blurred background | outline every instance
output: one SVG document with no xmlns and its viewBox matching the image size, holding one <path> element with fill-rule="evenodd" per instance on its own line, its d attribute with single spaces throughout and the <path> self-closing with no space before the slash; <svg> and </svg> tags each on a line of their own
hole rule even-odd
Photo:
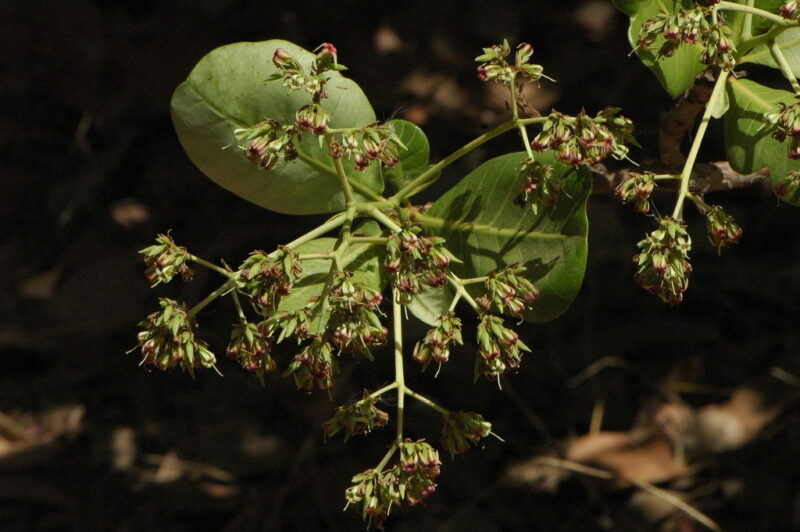
<svg viewBox="0 0 800 532">
<path fill-rule="evenodd" d="M 528 101 L 545 114 L 553 107 L 570 114 L 618 105 L 635 122 L 642 148 L 631 157 L 646 164 L 657 156 L 657 129 L 672 103 L 655 79 L 629 52 L 627 20 L 605 0 L 456 2 L 356 2 L 221 0 L 142 0 L 132 3 L 103 0 L 6 0 L 0 4 L 0 454 L 0 530 L 361 530 L 358 511 L 341 512 L 350 476 L 376 464 L 392 436 L 385 429 L 362 439 L 324 441 L 319 426 L 341 403 L 392 380 L 391 357 L 380 354 L 374 366 L 347 366 L 333 395 L 298 393 L 290 381 L 272 378 L 265 387 L 220 356 L 224 378 L 204 371 L 194 381 L 185 374 L 149 372 L 133 352 L 138 322 L 155 309 L 157 296 L 199 301 L 219 280 L 201 270 L 194 281 L 149 289 L 137 251 L 171 228 L 175 240 L 203 258 L 239 264 L 251 249 L 272 249 L 322 220 L 278 215 L 258 208 L 219 188 L 194 168 L 179 146 L 169 118 L 170 94 L 206 52 L 230 42 L 284 38 L 310 49 L 325 41 L 334 42 L 351 77 L 363 87 L 380 119 L 405 118 L 424 127 L 435 161 L 504 119 L 506 94 L 476 80 L 474 59 L 481 47 L 503 41 L 532 43 L 536 61 L 558 82 L 529 88 Z M 472 382 L 472 349 L 467 344 L 437 377 L 409 368 L 411 385 L 446 405 L 483 413 L 503 438 L 444 463 L 438 491 L 423 506 L 394 512 L 387 524 L 391 530 L 705 530 L 704 526 L 640 484 L 655 485 L 704 513 L 725 530 L 800 530 L 800 411 L 797 406 L 800 367 L 798 210 L 780 204 L 764 184 L 708 196 L 733 214 L 745 231 L 743 241 L 719 257 L 704 237 L 704 219 L 687 206 L 694 241 L 692 286 L 683 305 L 670 309 L 633 284 L 631 255 L 653 221 L 617 204 L 610 192 L 595 194 L 590 202 L 590 254 L 584 287 L 569 311 L 553 323 L 520 327 L 533 352 L 500 391 L 493 381 Z M 226 300 L 198 316 L 206 340 L 222 355 L 235 314 Z M 508 134 L 453 165 L 441 180 L 440 192 L 488 157 L 520 149 L 517 137 Z M 606 481 L 529 461 L 535 456 L 564 457 L 618 474 Z M 437 440 L 439 419 L 412 404 L 406 420 L 412 436 Z M 724 160 L 719 124 L 714 124 L 700 159 Z M 424 326 L 409 327 L 409 344 L 424 335 Z M 671 209 L 672 195 L 655 197 L 662 210 Z M 685 452 L 689 466 L 672 458 Z"/>
</svg>

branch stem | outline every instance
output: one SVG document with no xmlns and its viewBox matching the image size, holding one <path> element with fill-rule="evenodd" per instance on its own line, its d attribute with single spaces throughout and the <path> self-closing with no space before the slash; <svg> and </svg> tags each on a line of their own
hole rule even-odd
<svg viewBox="0 0 800 532">
<path fill-rule="evenodd" d="M 444 416 L 449 415 L 451 412 L 447 409 L 439 405 L 435 402 L 427 397 L 411 390 L 411 389 L 405 387 L 405 394 L 413 398 L 438 412 L 439 413 Z"/>
<path fill-rule="evenodd" d="M 800 95 L 800 84 L 797 79 L 776 40 L 771 40 L 769 43 L 769 49 L 772 57 L 775 61 L 784 76 L 789 82 L 796 95 Z"/>
<path fill-rule="evenodd" d="M 203 259 L 194 255 L 189 254 L 188 258 L 189 260 L 203 266 L 216 272 L 225 277 L 232 278 L 235 274 L 217 265 Z"/>
<path fill-rule="evenodd" d="M 399 445 L 403 440 L 404 418 L 404 401 L 407 390 L 405 387 L 403 357 L 403 339 L 402 306 L 399 302 L 399 294 L 393 291 L 392 305 L 393 309 L 394 358 L 395 364 L 395 382 L 397 390 L 396 425 L 396 434 L 395 445 Z"/>
<path fill-rule="evenodd" d="M 218 288 L 207 296 L 188 311 L 188 316 L 193 317 L 200 311 L 220 296 L 235 288 L 236 284 L 236 278 L 231 277 Z"/>
<path fill-rule="evenodd" d="M 716 6 L 716 10 L 720 10 L 735 11 L 758 16 L 779 26 L 786 26 L 793 25 L 792 21 L 785 19 L 781 16 L 752 6 L 753 5 L 745 5 L 727 1 L 722 1 Z"/>
</svg>

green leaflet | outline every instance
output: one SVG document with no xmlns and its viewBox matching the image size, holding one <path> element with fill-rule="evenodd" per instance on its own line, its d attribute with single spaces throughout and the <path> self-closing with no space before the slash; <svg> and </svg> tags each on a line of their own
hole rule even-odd
<svg viewBox="0 0 800 532">
<path fill-rule="evenodd" d="M 793 93 L 769 88 L 752 81 L 730 78 L 727 89 L 730 103 L 730 108 L 724 119 L 726 152 L 732 168 L 738 172 L 746 174 L 755 172 L 765 167 L 770 169 L 773 185 L 785 175 L 787 171 L 800 170 L 800 161 L 788 159 L 787 155 L 789 139 L 784 144 L 771 137 L 772 130 L 765 127 L 763 114 L 774 109 L 776 104 L 780 102 L 790 105 L 796 101 Z"/>
<path fill-rule="evenodd" d="M 450 286 L 446 284 L 439 287 L 424 286 L 422 292 L 414 296 L 411 301 L 407 306 L 408 310 L 417 318 L 427 324 L 433 326 L 438 326 L 437 318 L 447 313 L 455 294 Z"/>
<path fill-rule="evenodd" d="M 672 57 L 663 57 L 656 61 L 656 55 L 664 41 L 661 36 L 654 41 L 649 50 L 636 49 L 636 54 L 640 59 L 656 76 L 672 98 L 677 98 L 691 86 L 696 76 L 707 68 L 699 61 L 703 49 L 698 45 L 683 44 Z M 647 20 L 657 15 L 662 10 L 666 10 L 673 14 L 682 8 L 693 8 L 695 3 L 691 0 L 613 0 L 615 7 L 630 17 L 629 40 L 632 46 L 636 48 L 642 24 Z"/>
<path fill-rule="evenodd" d="M 345 252 L 343 259 L 344 268 L 355 273 L 351 281 L 360 283 L 380 292 L 386 287 L 387 279 L 382 265 L 386 247 L 380 245 L 358 244 L 351 244 Z M 303 260 L 303 272 L 300 279 L 294 285 L 290 295 L 281 298 L 278 310 L 293 311 L 302 307 L 312 298 L 320 295 L 331 266 L 332 261 L 323 259 Z M 333 251 L 337 238 L 318 238 L 310 241 L 293 250 L 298 254 L 315 254 Z M 381 229 L 375 221 L 368 221 L 353 230 L 353 235 L 370 236 L 377 236 L 381 234 Z"/>
<path fill-rule="evenodd" d="M 395 166 L 383 168 L 384 178 L 388 181 L 398 190 L 422 172 L 428 166 L 430 149 L 427 137 L 419 127 L 407 120 L 395 119 L 386 123 L 398 137 L 405 147 L 399 150 L 399 161 Z"/>
<path fill-rule="evenodd" d="M 543 322 L 556 318 L 568 308 L 581 286 L 586 265 L 588 225 L 586 203 L 591 190 L 591 180 L 588 170 L 569 167 L 553 161 L 552 153 L 537 154 L 537 161 L 554 165 L 555 174 L 564 176 L 566 183 L 564 193 L 553 207 L 539 207 L 537 215 L 529 208 L 514 204 L 520 185 L 519 164 L 527 155 L 523 152 L 516 152 L 492 159 L 481 165 L 435 202 L 429 211 L 418 218 L 429 234 L 438 234 L 447 239 L 447 246 L 464 264 L 451 264 L 452 271 L 465 278 L 482 276 L 507 264 L 520 263 L 528 268 L 525 275 L 542 291 L 533 308 L 523 316 L 526 321 Z M 479 296 L 483 285 L 470 285 L 470 291 Z"/>
<path fill-rule="evenodd" d="M 217 184 L 262 207 L 285 214 L 311 214 L 337 211 L 344 209 L 344 200 L 326 147 L 321 148 L 314 135 L 306 134 L 300 146 L 301 158 L 268 171 L 251 164 L 237 146 L 233 133 L 234 129 L 251 126 L 269 117 L 284 123 L 293 123 L 296 110 L 312 100 L 305 91 L 290 91 L 279 81 L 266 81 L 277 70 L 271 62 L 276 48 L 283 48 L 307 68 L 312 62 L 313 54 L 287 41 L 272 40 L 258 43 L 236 43 L 215 49 L 200 60 L 187 79 L 174 92 L 171 103 L 172 119 L 182 146 L 193 163 Z M 375 122 L 375 115 L 366 97 L 356 83 L 333 72 L 327 85 L 329 96 L 322 106 L 334 116 L 329 125 L 336 128 L 359 127 Z M 352 178 L 377 193 L 382 192 L 383 184 L 377 164 L 361 173 L 347 166 L 347 171 Z"/>
</svg>

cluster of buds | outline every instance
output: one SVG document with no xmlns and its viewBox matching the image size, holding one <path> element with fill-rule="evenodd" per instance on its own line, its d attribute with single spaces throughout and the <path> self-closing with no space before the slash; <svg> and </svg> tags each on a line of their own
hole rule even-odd
<svg viewBox="0 0 800 532">
<path fill-rule="evenodd" d="M 270 323 L 265 321 L 257 325 L 249 322 L 240 323 L 233 328 L 230 342 L 226 350 L 226 356 L 239 362 L 243 368 L 249 372 L 256 374 L 263 384 L 265 374 L 274 372 L 277 368 L 276 361 L 269 355 L 272 342 L 272 329 Z"/>
<path fill-rule="evenodd" d="M 633 202 L 635 205 L 635 210 L 640 213 L 648 213 L 650 209 L 650 197 L 656 185 L 655 177 L 652 172 L 646 171 L 642 173 L 631 172 L 628 179 L 619 184 L 615 190 L 616 196 L 625 204 Z"/>
<path fill-rule="evenodd" d="M 439 475 L 441 465 L 437 451 L 423 440 L 413 441 L 407 439 L 399 445 L 400 463 L 385 471 L 371 469 L 354 476 L 352 480 L 353 485 L 345 491 L 345 495 L 348 505 L 360 505 L 365 519 L 375 519 L 379 526 L 388 515 L 392 506 L 406 502 L 412 506 L 420 503 L 436 490 L 434 479 Z"/>
<path fill-rule="evenodd" d="M 413 352 L 413 359 L 425 368 L 433 361 L 439 364 L 446 363 L 449 359 L 450 349 L 456 345 L 463 345 L 461 330 L 461 321 L 452 311 L 437 318 L 437 326 L 433 329 L 429 330 L 423 340 L 417 343 Z"/>
<path fill-rule="evenodd" d="M 327 131 L 327 126 L 331 117 L 329 113 L 323 109 L 321 105 L 317 103 L 312 103 L 302 107 L 296 112 L 295 121 L 298 129 L 302 132 L 311 131 L 317 135 L 324 135 Z"/>
<path fill-rule="evenodd" d="M 329 71 L 343 71 L 347 68 L 337 63 L 337 49 L 330 43 L 324 43 L 314 50 L 315 57 L 309 72 L 285 50 L 281 48 L 275 50 L 272 60 L 273 65 L 278 69 L 268 80 L 274 80 L 283 79 L 284 86 L 292 90 L 298 90 L 305 89 L 313 98 L 314 103 L 318 103 L 327 96 L 325 85 L 329 78 L 325 73 Z"/>
<path fill-rule="evenodd" d="M 714 22 L 709 20 L 710 10 L 702 5 L 692 9 L 682 9 L 673 15 L 664 9 L 655 17 L 644 22 L 638 41 L 638 46 L 643 49 L 647 49 L 659 35 L 665 40 L 658 52 L 658 57 L 671 57 L 682 44 L 700 44 L 705 48 L 701 60 L 704 64 L 715 65 L 729 71 L 735 66 L 734 45 L 729 36 L 731 32 L 730 28 L 722 22 Z"/>
<path fill-rule="evenodd" d="M 520 195 L 516 198 L 515 203 L 521 206 L 527 205 L 529 200 L 535 210 L 537 205 L 548 206 L 553 205 L 556 201 L 564 185 L 563 179 L 559 176 L 554 176 L 552 165 L 539 163 L 530 157 L 521 162 L 520 167 L 520 173 L 525 178 L 520 187 Z"/>
<path fill-rule="evenodd" d="M 533 47 L 527 43 L 520 43 L 517 48 L 513 65 L 508 62 L 507 58 L 511 52 L 511 47 L 506 39 L 502 45 L 493 45 L 483 49 L 483 53 L 474 59 L 481 64 L 477 68 L 478 77 L 483 81 L 492 81 L 497 80 L 507 84 L 513 83 L 519 76 L 534 82 L 543 78 L 553 80 L 543 74 L 543 66 L 529 63 L 533 53 Z"/>
<path fill-rule="evenodd" d="M 354 435 L 362 435 L 370 432 L 373 428 L 386 426 L 390 415 L 375 406 L 378 400 L 365 391 L 362 399 L 346 406 L 339 407 L 332 418 L 322 423 L 322 428 L 327 438 L 343 431 L 345 441 Z"/>
<path fill-rule="evenodd" d="M 196 338 L 194 332 L 195 322 L 189 315 L 184 305 L 173 300 L 165 298 L 159 298 L 161 310 L 151 314 L 139 325 L 145 328 L 138 335 L 138 343 L 143 357 L 142 363 L 152 365 L 161 370 L 168 370 L 178 365 L 193 376 L 195 368 L 204 367 L 213 367 L 217 360 L 204 341 Z"/>
<path fill-rule="evenodd" d="M 395 166 L 399 160 L 399 148 L 404 148 L 402 141 L 390 127 L 383 124 L 375 123 L 355 131 L 344 133 L 339 140 L 333 142 L 328 146 L 331 157 L 339 159 L 347 157 L 354 161 L 354 168 L 359 171 L 363 171 L 374 162 L 379 161 L 388 166 Z"/>
<path fill-rule="evenodd" d="M 442 446 L 453 456 L 468 451 L 471 445 L 476 445 L 483 438 L 487 436 L 491 433 L 491 424 L 487 421 L 479 414 L 471 412 L 461 411 L 456 412 L 451 412 L 444 417 L 444 424 L 442 428 L 441 437 Z"/>
<path fill-rule="evenodd" d="M 656 295 L 663 301 L 672 305 L 680 303 L 689 283 L 689 275 L 692 269 L 688 259 L 688 253 L 691 248 L 691 240 L 683 224 L 669 217 L 661 218 L 659 228 L 650 233 L 647 237 L 638 243 L 640 253 L 634 256 L 633 260 L 637 268 L 634 280 L 644 289 Z"/>
<path fill-rule="evenodd" d="M 490 314 L 484 314 L 477 328 L 477 339 L 479 354 L 476 365 L 476 373 L 480 373 L 490 377 L 496 377 L 515 370 L 519 367 L 523 351 L 530 352 L 529 348 L 523 343 L 514 331 L 505 327 L 501 318 Z"/>
<path fill-rule="evenodd" d="M 795 203 L 800 202 L 800 172 L 796 171 L 788 171 L 783 179 L 778 182 L 774 185 L 774 189 L 776 196 L 783 200 Z"/>
<path fill-rule="evenodd" d="M 778 142 L 784 142 L 787 137 L 791 138 L 791 142 L 788 152 L 788 157 L 795 160 L 800 159 L 800 102 L 789 106 L 783 103 L 778 103 L 776 108 L 772 112 L 764 114 L 764 119 L 767 126 L 776 128 L 772 135 Z"/>
<path fill-rule="evenodd" d="M 453 257 L 445 247 L 445 239 L 438 237 L 426 237 L 421 235 L 421 228 L 407 222 L 403 226 L 402 230 L 392 235 L 387 244 L 387 255 L 383 266 L 391 276 L 395 288 L 398 292 L 402 303 L 408 303 L 412 296 L 420 293 L 424 285 L 435 287 L 445 284 L 450 263 Z"/>
<path fill-rule="evenodd" d="M 326 327 L 331 342 L 344 352 L 357 352 L 371 361 L 370 347 L 384 344 L 388 335 L 388 331 L 382 324 L 378 315 L 382 297 L 380 293 L 360 283 L 351 283 L 352 272 L 338 272 L 335 276 L 328 297 L 330 312 Z"/>
<path fill-rule="evenodd" d="M 276 309 L 281 296 L 286 296 L 291 292 L 294 282 L 303 271 L 299 258 L 296 254 L 282 248 L 281 250 L 282 258 L 274 259 L 264 252 L 259 250 L 251 253 L 238 270 L 238 278 L 241 283 L 243 292 L 248 295 L 257 311 L 261 314 L 267 316 L 271 315 Z"/>
<path fill-rule="evenodd" d="M 522 275 L 526 270 L 524 266 L 517 264 L 511 264 L 500 270 L 491 272 L 485 281 L 486 295 L 475 300 L 487 311 L 494 305 L 499 310 L 518 317 L 526 310 L 530 308 L 540 293 L 539 289 Z"/>
<path fill-rule="evenodd" d="M 542 131 L 531 141 L 531 149 L 540 152 L 550 148 L 556 152 L 556 158 L 563 163 L 574 166 L 596 164 L 611 155 L 617 159 L 625 159 L 629 150 L 625 143 L 632 141 L 633 124 L 631 120 L 619 115 L 619 108 L 605 108 L 593 118 L 582 112 L 573 118 L 554 111 L 543 124 Z"/>
<path fill-rule="evenodd" d="M 190 256 L 188 250 L 184 247 L 176 245 L 174 241 L 169 235 L 159 234 L 156 239 L 156 244 L 143 249 L 138 252 L 144 256 L 144 261 L 146 266 L 145 275 L 152 287 L 160 283 L 168 283 L 175 275 L 180 274 L 183 280 L 188 281 L 194 277 L 194 271 L 188 266 L 187 262 Z"/>
<path fill-rule="evenodd" d="M 274 119 L 267 119 L 251 127 L 235 129 L 233 133 L 246 153 L 248 160 L 266 170 L 272 170 L 277 164 L 293 161 L 298 155 L 294 139 L 300 134 L 296 125 L 283 126 Z"/>
<path fill-rule="evenodd" d="M 782 5 L 779 10 L 779 14 L 783 17 L 787 19 L 796 19 L 800 18 L 800 2 L 797 0 L 789 0 Z"/>
<path fill-rule="evenodd" d="M 706 212 L 707 222 L 708 241 L 720 251 L 727 245 L 738 243 L 742 235 L 742 230 L 736 223 L 733 217 L 726 213 L 721 206 L 713 206 Z"/>
<path fill-rule="evenodd" d="M 297 388 L 309 391 L 313 390 L 315 386 L 321 390 L 330 389 L 334 384 L 334 376 L 339 373 L 338 363 L 334 355 L 332 345 L 319 337 L 315 337 L 310 344 L 306 345 L 295 357 L 287 369 L 286 373 L 293 376 Z"/>
</svg>

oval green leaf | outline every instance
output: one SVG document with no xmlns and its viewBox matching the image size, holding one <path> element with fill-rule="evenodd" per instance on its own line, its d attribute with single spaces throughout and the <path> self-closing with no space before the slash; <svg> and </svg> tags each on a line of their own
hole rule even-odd
<svg viewBox="0 0 800 532">
<path fill-rule="evenodd" d="M 422 292 L 413 297 L 407 307 L 412 314 L 421 321 L 429 325 L 434 326 L 438 325 L 437 318 L 447 313 L 455 295 L 452 288 L 447 284 L 437 287 L 423 286 Z"/>
<path fill-rule="evenodd" d="M 384 178 L 398 190 L 422 172 L 428 165 L 430 152 L 428 139 L 422 130 L 411 122 L 399 118 L 386 123 L 398 137 L 405 147 L 399 150 L 399 161 L 395 166 L 383 168 Z"/>
<path fill-rule="evenodd" d="M 769 168 L 773 185 L 780 181 L 788 171 L 800 171 L 800 161 L 789 159 L 787 155 L 789 141 L 780 142 L 772 137 L 772 130 L 765 127 L 763 116 L 766 112 L 772 111 L 777 103 L 792 105 L 796 101 L 793 93 L 787 91 L 772 89 L 752 81 L 730 78 L 727 89 L 730 103 L 730 108 L 724 120 L 726 153 L 732 168 L 738 172 L 745 174 L 753 173 L 763 168 Z M 787 198 L 792 205 L 799 205 L 791 198 Z"/>
<path fill-rule="evenodd" d="M 349 246 L 343 254 L 343 263 L 346 270 L 353 272 L 352 282 L 359 282 L 381 293 L 388 281 L 383 266 L 385 247 L 380 245 L 360 244 L 356 243 Z M 303 272 L 299 280 L 294 285 L 290 294 L 280 299 L 278 310 L 291 312 L 305 306 L 312 297 L 320 296 L 333 261 L 324 259 L 303 260 Z M 337 239 L 325 237 L 312 240 L 294 249 L 296 254 L 315 254 L 333 252 Z M 381 229 L 376 222 L 368 221 L 361 225 L 353 231 L 353 235 L 368 236 L 380 236 Z"/>
<path fill-rule="evenodd" d="M 344 210 L 344 201 L 327 148 L 321 148 L 314 135 L 306 134 L 298 147 L 301 158 L 268 171 L 251 164 L 238 146 L 232 131 L 238 128 L 251 126 L 269 117 L 284 123 L 293 123 L 296 110 L 312 101 L 310 95 L 304 91 L 290 91 L 279 81 L 266 81 L 277 69 L 271 62 L 275 49 L 283 48 L 308 69 L 313 59 L 313 54 L 287 41 L 271 40 L 257 43 L 237 43 L 218 48 L 203 57 L 183 83 L 174 92 L 171 103 L 172 119 L 181 144 L 191 160 L 202 172 L 222 187 L 264 208 L 287 214 L 314 214 Z M 336 128 L 361 127 L 376 122 L 375 114 L 366 97 L 356 83 L 334 72 L 327 85 L 329 96 L 322 105 L 333 116 L 329 126 Z M 384 187 L 376 164 L 363 173 L 347 168 L 350 178 L 378 194 Z"/>
<path fill-rule="evenodd" d="M 674 13 L 683 8 L 693 8 L 695 3 L 691 0 L 613 0 L 615 7 L 630 17 L 630 22 L 628 34 L 630 42 L 640 60 L 654 73 L 665 89 L 672 98 L 679 98 L 692 84 L 696 76 L 705 70 L 706 66 L 699 62 L 703 49 L 698 45 L 681 45 L 672 57 L 655 58 L 664 41 L 663 37 L 659 36 L 647 50 L 636 47 L 643 23 L 649 19 L 654 17 L 662 10 Z"/>
<path fill-rule="evenodd" d="M 554 166 L 554 173 L 565 178 L 565 191 L 553 207 L 538 207 L 538 215 L 529 207 L 520 207 L 514 203 L 521 180 L 518 165 L 528 156 L 523 152 L 516 152 L 492 159 L 479 166 L 433 204 L 430 210 L 418 218 L 428 233 L 440 235 L 447 239 L 447 247 L 464 262 L 450 265 L 454 273 L 466 278 L 482 276 L 505 265 L 517 263 L 527 266 L 526 277 L 540 289 L 541 293 L 533 308 L 523 316 L 526 321 L 543 322 L 556 318 L 568 308 L 581 286 L 586 266 L 588 223 L 586 212 L 586 202 L 591 191 L 591 176 L 585 168 L 576 169 L 553 161 L 552 153 L 537 155 L 537 161 Z M 482 285 L 470 285 L 478 296 Z"/>
</svg>

